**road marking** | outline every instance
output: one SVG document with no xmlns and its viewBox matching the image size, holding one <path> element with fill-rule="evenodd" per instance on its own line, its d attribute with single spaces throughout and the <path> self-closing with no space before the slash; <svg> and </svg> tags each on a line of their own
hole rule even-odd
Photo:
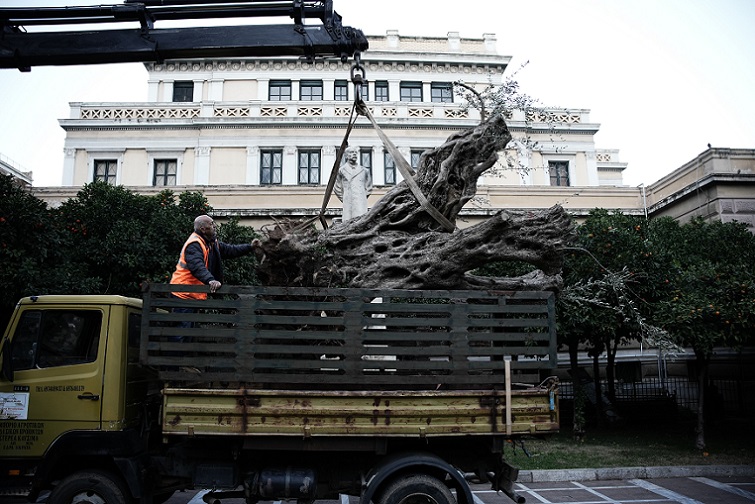
<svg viewBox="0 0 755 504">
<path fill-rule="evenodd" d="M 644 480 L 638 479 L 633 479 L 628 482 L 657 494 L 673 500 L 681 504 L 703 504 L 701 502 L 665 488 Z"/>
<path fill-rule="evenodd" d="M 592 488 L 582 484 L 578 482 L 572 481 L 571 483 L 577 487 L 582 489 L 605 500 L 607 502 L 613 504 L 621 504 L 621 502 L 610 498 L 604 494 L 601 493 Z"/>
<path fill-rule="evenodd" d="M 749 500 L 755 501 L 755 493 L 750 492 L 718 481 L 703 477 L 691 477 L 690 479 L 725 491 L 745 498 Z"/>
<path fill-rule="evenodd" d="M 519 491 L 524 493 L 525 492 L 537 499 L 543 504 L 554 504 L 542 496 L 538 494 L 536 490 L 530 489 L 525 485 L 521 483 L 517 483 L 520 487 Z"/>
</svg>

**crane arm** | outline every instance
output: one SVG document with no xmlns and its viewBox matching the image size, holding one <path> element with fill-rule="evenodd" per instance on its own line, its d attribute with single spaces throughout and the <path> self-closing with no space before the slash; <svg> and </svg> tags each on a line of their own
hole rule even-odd
<svg viewBox="0 0 755 504">
<path fill-rule="evenodd" d="M 49 8 L 0 8 L 0 22 L 3 26 L 0 42 L 0 68 L 17 68 L 28 71 L 32 66 L 94 64 L 101 63 L 163 61 L 168 59 L 230 57 L 302 56 L 310 59 L 321 56 L 335 56 L 345 59 L 368 48 L 368 42 L 361 30 L 342 25 L 341 18 L 332 8 L 332 0 L 320 1 L 295 0 L 291 1 L 231 0 L 146 0 L 139 2 L 127 0 L 123 5 Z M 294 20 L 293 24 L 271 24 L 191 27 L 157 29 L 154 24 L 161 21 L 191 19 L 264 17 L 277 17 L 288 16 Z M 27 31 L 27 27 L 138 22 L 138 27 L 122 29 L 51 31 Z"/>
</svg>

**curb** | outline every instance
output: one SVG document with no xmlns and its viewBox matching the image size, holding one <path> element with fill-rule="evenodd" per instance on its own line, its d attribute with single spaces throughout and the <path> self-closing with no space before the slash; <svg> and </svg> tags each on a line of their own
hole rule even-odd
<svg viewBox="0 0 755 504">
<path fill-rule="evenodd" d="M 628 479 L 648 479 L 686 477 L 755 476 L 755 465 L 703 465 L 699 466 L 673 466 L 639 467 L 594 468 L 576 469 L 530 470 L 520 470 L 517 482 L 523 483 L 569 481 L 623 480 Z"/>
</svg>

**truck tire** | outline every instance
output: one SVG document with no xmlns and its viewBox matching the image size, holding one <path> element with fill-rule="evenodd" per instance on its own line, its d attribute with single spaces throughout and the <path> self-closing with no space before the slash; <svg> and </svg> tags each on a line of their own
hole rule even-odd
<svg viewBox="0 0 755 504">
<path fill-rule="evenodd" d="M 89 470 L 74 473 L 66 477 L 54 488 L 49 497 L 48 504 L 131 504 L 131 500 L 122 481 L 115 475 L 107 471 Z"/>
<path fill-rule="evenodd" d="M 457 504 L 448 487 L 440 479 L 424 474 L 411 474 L 413 475 L 401 476 L 389 483 L 379 494 L 376 500 L 376 504 Z"/>
</svg>

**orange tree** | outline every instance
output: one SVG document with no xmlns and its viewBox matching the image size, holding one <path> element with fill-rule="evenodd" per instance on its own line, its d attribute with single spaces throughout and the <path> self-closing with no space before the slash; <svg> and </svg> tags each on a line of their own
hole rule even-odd
<svg viewBox="0 0 755 504">
<path fill-rule="evenodd" d="M 619 346 L 634 340 L 661 340 L 662 332 L 647 321 L 652 301 L 657 298 L 659 289 L 646 237 L 647 223 L 644 218 L 595 208 L 577 229 L 575 245 L 566 255 L 564 267 L 564 288 L 558 300 L 558 318 L 560 343 L 569 349 L 570 362 L 575 388 L 575 432 L 581 432 L 579 413 L 583 402 L 577 358 L 580 345 L 587 345 L 589 355 L 593 358 L 594 394 L 598 422 L 607 405 L 601 405 L 602 392 L 598 378 L 601 374 L 598 357 L 605 351 L 607 356 L 606 374 L 609 399 L 615 399 L 614 382 L 615 357 Z"/>
<path fill-rule="evenodd" d="M 32 195 L 27 189 L 18 185 L 14 178 L 8 175 L 0 175 L 0 321 L 3 329 L 18 299 L 23 296 L 44 291 L 50 283 L 63 283 L 66 276 L 58 276 L 58 271 L 49 269 L 49 264 L 60 264 L 64 257 L 60 244 L 60 237 L 46 204 Z"/>
<path fill-rule="evenodd" d="M 111 293 L 133 296 L 140 296 L 140 284 L 145 281 L 167 281 L 177 259 L 181 246 L 191 231 L 193 220 L 197 215 L 211 211 L 204 196 L 198 193 L 184 193 L 177 200 L 171 190 L 165 190 L 154 196 L 142 196 L 123 187 L 94 182 L 84 186 L 75 197 L 65 202 L 55 210 L 55 219 L 63 237 L 63 247 L 68 251 L 67 266 L 81 278 L 86 278 L 89 284 L 85 291 L 93 293 Z"/>
<path fill-rule="evenodd" d="M 193 220 L 197 215 L 213 212 L 204 196 L 197 192 L 185 192 L 177 196 L 168 189 L 153 196 L 142 196 L 120 186 L 113 186 L 98 182 L 85 185 L 75 197 L 52 209 L 26 189 L 16 185 L 11 177 L 1 176 L 0 181 L 0 312 L 0 323 L 4 327 L 18 299 L 28 295 L 64 293 L 73 294 L 100 294 L 111 293 L 140 297 L 140 283 L 146 281 L 167 282 L 174 268 L 182 245 L 193 229 Z M 227 282 L 232 283 L 254 283 L 254 257 L 233 260 L 227 269 Z M 233 220 L 219 228 L 221 239 L 231 242 L 249 242 L 254 232 Z"/>
<path fill-rule="evenodd" d="M 698 218 L 683 226 L 668 217 L 652 220 L 648 228 L 648 240 L 659 274 L 662 287 L 661 296 L 655 303 L 654 319 L 682 346 L 694 350 L 699 383 L 696 447 L 702 450 L 705 446 L 704 416 L 709 362 L 716 347 L 738 348 L 755 343 L 755 274 L 752 269 L 755 262 L 755 236 L 741 223 L 705 222 Z"/>
</svg>

